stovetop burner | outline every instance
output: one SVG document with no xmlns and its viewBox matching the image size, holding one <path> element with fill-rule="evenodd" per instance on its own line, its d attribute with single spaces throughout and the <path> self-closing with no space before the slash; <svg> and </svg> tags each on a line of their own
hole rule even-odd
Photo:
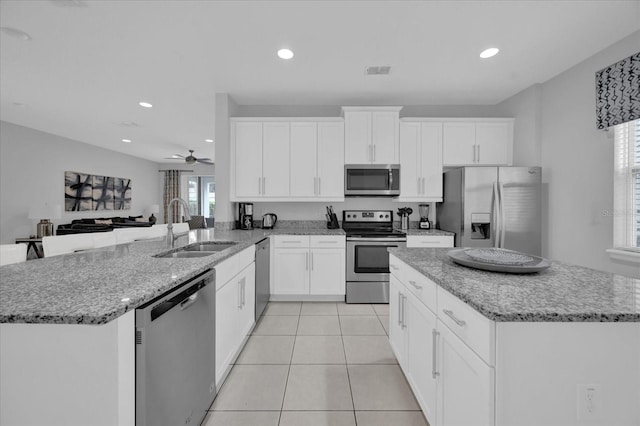
<svg viewBox="0 0 640 426">
<path fill-rule="evenodd" d="M 389 210 L 345 210 L 343 213 L 343 229 L 348 237 L 373 238 L 385 238 L 383 237 L 393 238 L 404 237 L 405 233 L 393 228 L 393 212 Z"/>
</svg>

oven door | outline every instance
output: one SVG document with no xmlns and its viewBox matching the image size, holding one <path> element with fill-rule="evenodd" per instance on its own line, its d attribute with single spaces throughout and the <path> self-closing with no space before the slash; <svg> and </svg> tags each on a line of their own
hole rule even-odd
<svg viewBox="0 0 640 426">
<path fill-rule="evenodd" d="M 387 249 L 390 247 L 406 247 L 406 240 L 383 238 L 347 238 L 347 266 L 346 281 L 389 281 L 389 254 Z"/>
</svg>

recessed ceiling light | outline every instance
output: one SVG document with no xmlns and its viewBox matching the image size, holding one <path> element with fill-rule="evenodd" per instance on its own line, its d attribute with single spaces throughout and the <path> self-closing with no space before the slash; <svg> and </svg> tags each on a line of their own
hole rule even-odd
<svg viewBox="0 0 640 426">
<path fill-rule="evenodd" d="M 205 142 L 212 143 L 215 141 L 212 139 L 205 139 Z"/>
<path fill-rule="evenodd" d="M 18 39 L 22 41 L 30 41 L 32 40 L 31 36 L 27 33 L 21 30 L 15 28 L 7 27 L 0 27 L 0 29 L 2 33 L 8 36 Z"/>
<path fill-rule="evenodd" d="M 280 49 L 277 53 L 278 56 L 282 59 L 290 59 L 294 56 L 293 52 L 289 49 L 283 48 L 285 49 Z"/>
<path fill-rule="evenodd" d="M 150 103 L 142 101 L 143 102 L 139 102 L 139 105 L 146 108 L 152 108 L 153 105 Z"/>
<path fill-rule="evenodd" d="M 484 59 L 492 57 L 496 55 L 499 51 L 499 49 L 497 48 L 488 48 L 480 53 L 480 57 Z"/>
<path fill-rule="evenodd" d="M 131 140 L 129 139 L 122 139 L 122 142 L 129 143 L 131 143 Z"/>
</svg>

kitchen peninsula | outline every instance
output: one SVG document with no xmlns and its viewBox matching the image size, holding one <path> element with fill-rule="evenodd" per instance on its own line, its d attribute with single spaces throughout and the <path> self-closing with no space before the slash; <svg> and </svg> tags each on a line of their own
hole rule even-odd
<svg viewBox="0 0 640 426">
<path fill-rule="evenodd" d="M 640 308 L 637 301 L 640 281 L 557 262 L 541 274 L 525 275 L 497 274 L 473 270 L 453 264 L 446 256 L 449 249 L 391 249 L 390 342 L 423 410 L 433 426 L 456 418 L 454 414 L 475 415 L 473 424 L 508 425 L 518 424 L 579 425 L 585 422 L 581 402 L 575 403 L 582 386 L 595 385 L 596 413 L 590 418 L 591 424 L 635 425 L 640 418 L 637 402 L 640 392 Z M 278 229 L 224 232 L 194 231 L 176 241 L 176 247 L 203 241 L 234 241 L 236 245 L 207 257 L 184 259 L 157 259 L 154 255 L 168 251 L 163 240 L 150 240 L 4 266 L 0 286 L 1 424 L 60 424 L 133 425 L 135 409 L 134 356 L 135 308 L 246 250 L 265 237 L 282 234 L 343 235 L 343 230 L 310 229 L 298 230 Z"/>
</svg>

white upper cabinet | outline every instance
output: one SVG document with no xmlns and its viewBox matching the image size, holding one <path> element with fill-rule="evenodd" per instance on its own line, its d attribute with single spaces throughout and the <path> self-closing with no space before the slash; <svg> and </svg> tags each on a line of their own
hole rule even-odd
<svg viewBox="0 0 640 426">
<path fill-rule="evenodd" d="M 397 164 L 399 160 L 399 149 L 398 145 L 399 133 L 399 112 L 402 107 L 342 107 L 345 120 L 345 164 Z"/>
<path fill-rule="evenodd" d="M 401 121 L 400 126 L 400 140 L 401 194 L 397 201 L 416 201 L 420 202 L 433 201 L 442 201 L 442 122 Z"/>
<path fill-rule="evenodd" d="M 484 119 L 462 119 L 454 121 L 445 121 L 443 127 L 443 166 L 488 165 L 512 165 L 513 133 L 514 119 Z"/>
<path fill-rule="evenodd" d="M 344 124 L 342 119 L 311 118 L 304 120 L 289 118 L 278 119 L 270 118 L 236 118 L 231 120 L 232 201 L 250 201 L 264 199 L 275 201 L 342 201 L 344 197 Z"/>
</svg>

